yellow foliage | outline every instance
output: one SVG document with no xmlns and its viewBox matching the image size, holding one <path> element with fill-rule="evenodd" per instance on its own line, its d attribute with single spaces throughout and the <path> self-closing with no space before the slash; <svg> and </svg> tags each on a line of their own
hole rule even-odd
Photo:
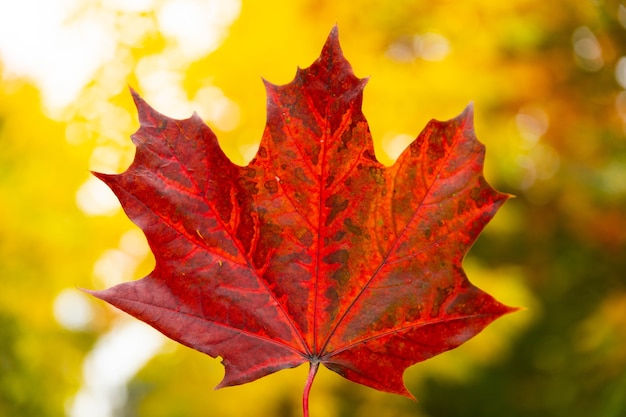
<svg viewBox="0 0 626 417">
<path fill-rule="evenodd" d="M 90 177 L 88 171 L 121 172 L 131 163 L 135 151 L 129 137 L 139 124 L 126 86 L 136 88 L 154 107 L 171 117 L 187 117 L 196 110 L 216 132 L 225 152 L 240 165 L 253 156 L 265 124 L 265 93 L 261 77 L 277 85 L 291 81 L 297 68 L 312 64 L 333 24 L 338 24 L 343 51 L 359 77 L 371 77 L 365 90 L 364 107 L 381 161 L 389 164 L 431 118 L 452 119 L 471 101 L 475 102 L 477 135 L 487 146 L 487 177 L 502 190 L 521 194 L 506 205 L 466 263 L 470 279 L 508 304 L 526 306 L 527 311 L 503 320 L 460 349 L 409 370 L 406 382 L 419 399 L 428 380 L 448 379 L 465 384 L 483 369 L 506 362 L 525 331 L 554 319 L 546 312 L 578 308 L 566 299 L 574 290 L 567 278 L 590 267 L 592 254 L 574 264 L 565 245 L 575 239 L 575 247 L 587 252 L 605 247 L 601 289 L 616 285 L 626 242 L 624 212 L 626 163 L 623 142 L 626 113 L 619 59 L 625 59 L 626 6 L 617 2 L 474 1 L 354 0 L 268 0 L 264 1 L 158 0 L 140 2 L 68 2 L 68 11 L 50 12 L 42 1 L 37 11 L 0 6 L 0 35 L 0 271 L 0 415 L 57 416 L 72 408 L 73 395 L 86 384 L 81 362 L 118 314 L 90 299 L 64 305 L 56 297 L 65 289 L 78 287 L 101 288 L 111 281 L 139 278 L 150 270 L 152 258 L 113 198 Z M 126 406 L 132 415 L 179 416 L 298 415 L 306 368 L 284 371 L 248 385 L 211 392 L 223 374 L 219 361 L 166 343 L 165 353 L 155 358 L 129 384 Z M 430 416 L 421 405 L 352 385 L 330 373 L 322 372 L 312 391 L 311 415 L 336 416 L 353 415 Z M 578 354 L 598 360 L 600 350 L 623 366 L 624 359 L 617 341 L 623 340 L 623 296 L 596 296 L 579 316 L 589 315 L 574 327 L 582 340 L 575 344 Z M 69 102 L 55 106 L 51 90 L 67 87 L 45 83 L 60 71 L 69 73 L 95 56 L 103 55 Z M 570 337 L 565 334 L 551 340 L 539 338 L 535 365 L 569 344 L 549 342 Z M 75 329 L 59 318 L 65 314 L 93 314 Z M 68 40 L 58 34 L 69 28 L 85 28 L 84 40 L 71 31 Z M 35 68 L 15 70 L 17 60 L 36 62 Z M 63 41 L 55 55 L 50 55 L 51 44 Z M 197 17 L 206 19 L 206 27 L 193 25 Z M 26 43 L 33 33 L 40 34 L 37 43 Z M 612 394 L 611 404 L 621 404 L 619 394 Z M 96 38 L 95 22 L 105 36 Z M 97 38 L 102 49 L 88 46 Z M 22 54 L 9 54 L 19 44 Z M 57 23 L 57 32 L 44 32 Z M 599 367 L 609 376 L 611 367 Z M 532 350 L 533 340 L 523 341 Z"/>
</svg>

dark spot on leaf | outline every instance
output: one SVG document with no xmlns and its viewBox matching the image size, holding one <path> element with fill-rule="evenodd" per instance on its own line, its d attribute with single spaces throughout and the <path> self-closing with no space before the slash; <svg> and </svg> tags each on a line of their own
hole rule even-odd
<svg viewBox="0 0 626 417">
<path fill-rule="evenodd" d="M 334 194 L 325 200 L 325 207 L 329 208 L 331 209 L 327 217 L 325 222 L 325 226 L 329 226 L 339 213 L 345 210 L 348 206 L 348 200 L 342 198 L 339 194 Z"/>
<path fill-rule="evenodd" d="M 321 150 L 321 148 L 318 144 L 314 144 L 316 145 L 311 146 L 311 151 L 309 155 L 311 162 L 314 166 L 317 166 L 319 162 L 319 154 Z"/>
<path fill-rule="evenodd" d="M 255 231 L 250 221 L 248 221 L 252 219 L 244 219 L 238 226 L 236 232 L 237 239 L 241 242 L 246 250 L 247 252 L 250 248 L 251 244 L 254 239 Z"/>
<path fill-rule="evenodd" d="M 450 302 L 446 309 L 446 314 L 455 315 L 468 315 L 472 314 L 472 310 L 475 308 L 472 300 L 478 296 L 479 290 L 474 287 L 470 287 L 463 291 L 457 291 L 454 297 Z M 458 271 L 461 273 L 463 271 Z M 456 268 L 454 269 L 460 270 Z"/>
<path fill-rule="evenodd" d="M 282 234 L 282 228 L 278 225 L 263 221 L 261 223 L 259 235 L 261 236 L 259 243 L 256 247 L 256 250 L 253 254 L 253 263 L 258 268 L 262 268 L 266 263 L 272 250 L 280 245 L 283 239 Z"/>
<path fill-rule="evenodd" d="M 331 186 L 335 178 L 334 175 L 329 175 L 326 179 L 325 188 L 327 188 Z"/>
<path fill-rule="evenodd" d="M 356 235 L 360 235 L 362 234 L 362 230 L 358 225 L 354 224 L 351 218 L 347 218 L 344 220 L 344 224 L 349 231 Z"/>
<path fill-rule="evenodd" d="M 339 146 L 337 148 L 337 152 L 342 152 L 347 150 L 352 139 L 352 135 L 350 129 L 346 129 L 342 134 L 340 140 Z"/>
<path fill-rule="evenodd" d="M 278 256 L 278 254 L 273 260 L 282 264 L 292 264 L 294 263 L 310 261 L 309 257 L 304 254 L 300 252 L 293 252 L 295 253 L 290 253 Z"/>
<path fill-rule="evenodd" d="M 452 286 L 438 288 L 434 298 L 430 313 L 431 318 L 437 317 L 439 316 L 441 307 L 444 302 L 449 298 L 452 293 L 454 289 Z"/>
<path fill-rule="evenodd" d="M 390 329 L 397 325 L 399 321 L 398 316 L 398 309 L 399 305 L 395 304 L 392 304 L 383 312 L 377 321 L 373 323 L 373 330 L 378 332 Z"/>
<path fill-rule="evenodd" d="M 264 183 L 264 187 L 269 191 L 269 193 L 273 195 L 274 194 L 278 191 L 278 184 L 276 180 L 269 180 Z"/>
<path fill-rule="evenodd" d="M 232 213 L 233 206 L 230 198 L 220 198 L 214 200 L 214 206 L 219 215 L 221 220 L 227 223 L 230 221 L 230 217 Z"/>
<path fill-rule="evenodd" d="M 294 174 L 297 179 L 305 183 L 310 184 L 314 184 L 314 182 L 308 177 L 306 175 L 303 168 L 302 167 L 298 167 L 294 169 Z"/>
<path fill-rule="evenodd" d="M 431 160 L 439 160 L 445 156 L 446 150 L 443 143 L 442 136 L 438 133 L 436 133 L 430 137 L 430 141 L 428 145 L 427 152 L 428 158 Z"/>
<path fill-rule="evenodd" d="M 348 269 L 346 266 L 342 266 L 334 272 L 331 278 L 336 281 L 339 285 L 345 285 L 349 280 L 350 274 Z"/>
<path fill-rule="evenodd" d="M 477 208 L 480 208 L 486 204 L 491 203 L 490 192 L 491 187 L 488 185 L 483 177 L 478 177 L 479 185 L 471 189 L 470 195 L 471 199 L 476 203 Z"/>
<path fill-rule="evenodd" d="M 340 249 L 327 255 L 323 258 L 323 262 L 330 264 L 344 264 L 348 261 L 349 257 L 349 253 L 348 251 L 344 249 Z"/>
<path fill-rule="evenodd" d="M 327 314 L 331 317 L 335 317 L 337 315 L 339 306 L 339 296 L 337 291 L 335 287 L 329 286 L 324 293 L 324 295 L 328 301 L 328 305 L 325 310 Z"/>
<path fill-rule="evenodd" d="M 303 230 L 305 231 L 299 233 L 299 235 L 298 239 L 301 244 L 306 247 L 310 247 L 313 243 L 313 235 L 311 231 L 309 230 Z"/>
<path fill-rule="evenodd" d="M 466 212 L 466 211 L 468 208 L 466 203 L 464 200 L 460 200 L 459 202 L 458 200 L 457 211 L 457 215 L 461 215 Z"/>
<path fill-rule="evenodd" d="M 385 182 L 382 168 L 375 166 L 370 166 L 369 169 L 369 173 L 376 183 L 380 185 L 384 185 Z"/>
<path fill-rule="evenodd" d="M 423 140 L 415 140 L 409 145 L 409 149 L 411 157 L 416 158 L 420 157 L 421 155 L 421 145 L 422 147 Z"/>
<path fill-rule="evenodd" d="M 243 178 L 242 179 L 241 177 L 239 182 L 241 186 L 245 191 L 245 193 L 252 194 L 258 194 L 259 189 L 258 191 L 257 183 L 254 181 L 250 181 Z"/>
<path fill-rule="evenodd" d="M 259 157 L 263 158 L 267 158 L 267 152 L 265 147 L 260 147 L 257 154 L 258 154 Z"/>
<path fill-rule="evenodd" d="M 256 175 L 256 169 L 251 167 L 245 167 L 244 169 L 244 173 L 247 177 L 252 178 L 254 178 Z"/>
<path fill-rule="evenodd" d="M 423 304 L 416 304 L 418 305 L 411 306 L 407 311 L 405 317 L 405 321 L 409 322 L 410 321 L 415 321 L 421 319 L 423 308 Z"/>
<path fill-rule="evenodd" d="M 333 236 L 332 240 L 336 242 L 339 241 L 345 237 L 346 232 L 342 230 L 338 231 L 337 231 Z"/>
</svg>

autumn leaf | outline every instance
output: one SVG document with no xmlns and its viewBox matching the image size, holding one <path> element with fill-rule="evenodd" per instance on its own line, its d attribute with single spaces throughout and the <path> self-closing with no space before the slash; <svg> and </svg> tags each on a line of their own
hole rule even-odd
<svg viewBox="0 0 626 417">
<path fill-rule="evenodd" d="M 267 82 L 267 123 L 256 157 L 246 166 L 237 166 L 223 153 L 213 132 L 195 114 L 187 120 L 174 120 L 158 113 L 133 92 L 142 127 L 132 137 L 137 148 L 135 159 L 127 171 L 119 175 L 95 174 L 115 192 L 128 216 L 144 231 L 156 259 L 155 269 L 146 278 L 91 293 L 151 325 L 170 338 L 213 357 L 222 356 L 226 373 L 218 388 L 246 383 L 274 372 L 309 362 L 311 366 L 304 394 L 305 416 L 311 384 L 320 363 L 349 380 L 380 390 L 412 397 L 401 379 L 407 367 L 464 343 L 501 315 L 513 311 L 470 283 L 462 268 L 462 259 L 483 228 L 508 197 L 489 186 L 483 176 L 484 146 L 475 139 L 471 106 L 455 119 L 446 122 L 432 121 L 390 168 L 377 161 L 367 122 L 360 108 L 365 80 L 355 77 L 340 48 L 336 27 L 331 33 L 318 59 L 308 69 L 298 70 L 294 81 L 281 87 Z"/>
</svg>

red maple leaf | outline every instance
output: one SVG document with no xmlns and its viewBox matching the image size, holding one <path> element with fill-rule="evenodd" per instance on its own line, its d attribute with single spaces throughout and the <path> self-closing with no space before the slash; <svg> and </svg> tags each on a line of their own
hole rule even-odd
<svg viewBox="0 0 626 417">
<path fill-rule="evenodd" d="M 144 231 L 157 262 L 152 274 L 142 279 L 91 293 L 152 326 L 170 338 L 213 357 L 222 356 L 226 374 L 218 387 L 247 383 L 268 374 L 309 362 L 311 367 L 304 394 L 304 414 L 308 415 L 308 393 L 319 363 L 352 381 L 380 390 L 412 397 L 401 380 L 406 367 L 463 344 L 500 315 L 513 311 L 470 283 L 462 268 L 462 259 L 481 231 L 508 197 L 492 189 L 482 176 L 484 149 L 473 133 L 471 106 L 455 119 L 446 122 L 432 121 L 391 167 L 385 167 L 375 157 L 368 125 L 361 108 L 364 80 L 355 77 L 340 49 L 336 27 L 329 36 L 320 57 L 308 69 L 299 69 L 293 82 L 283 86 L 266 83 L 268 99 L 267 123 L 257 155 L 246 167 L 233 164 L 223 153 L 213 132 L 196 116 L 180 121 L 159 114 L 133 92 L 142 127 L 132 136 L 137 148 L 133 164 L 120 175 L 95 174 L 116 193 L 127 215 Z"/>
</svg>

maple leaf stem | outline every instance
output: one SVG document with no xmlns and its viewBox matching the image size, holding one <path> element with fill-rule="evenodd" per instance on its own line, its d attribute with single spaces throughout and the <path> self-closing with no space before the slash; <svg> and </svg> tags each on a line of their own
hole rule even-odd
<svg viewBox="0 0 626 417">
<path fill-rule="evenodd" d="M 309 395 L 313 381 L 316 375 L 319 368 L 319 362 L 310 362 L 310 368 L 303 392 L 302 404 L 303 408 L 303 417 L 309 417 Z"/>
</svg>

